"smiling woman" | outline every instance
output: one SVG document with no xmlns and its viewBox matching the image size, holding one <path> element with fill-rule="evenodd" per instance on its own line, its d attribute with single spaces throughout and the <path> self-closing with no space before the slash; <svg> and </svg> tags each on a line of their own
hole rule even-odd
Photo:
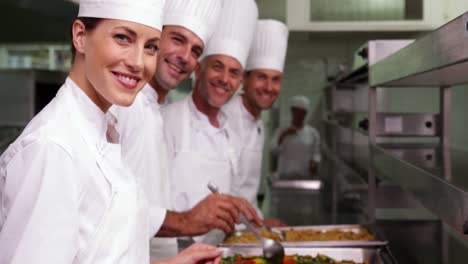
<svg viewBox="0 0 468 264">
<path fill-rule="evenodd" d="M 149 238 L 155 234 L 149 231 L 149 209 L 140 182 L 127 168 L 120 156 L 120 149 L 117 120 L 108 110 L 114 104 L 125 106 L 131 105 L 137 94 L 155 71 L 158 48 L 162 25 L 161 13 L 165 2 L 161 0 L 81 0 L 78 18 L 72 24 L 72 35 L 74 60 L 68 77 L 56 96 L 27 126 L 19 137 L 0 157 L 0 263 L 149 263 Z M 214 248 L 197 245 L 184 254 L 168 261 L 182 263 L 195 263 L 204 258 L 215 258 L 220 255 Z"/>
<path fill-rule="evenodd" d="M 120 157 L 119 137 L 116 130 L 118 120 L 107 111 L 113 104 L 129 106 L 155 70 L 158 46 L 162 25 L 161 12 L 165 1 L 145 0 L 135 2 L 127 0 L 81 0 L 79 14 L 72 26 L 72 38 L 74 50 L 74 60 L 68 77 L 56 96 L 27 126 L 19 137 L 0 157 L 0 255 L 0 263 L 149 263 L 149 240 L 147 203 L 138 181 L 123 164 Z"/>
<path fill-rule="evenodd" d="M 159 43 L 160 32 L 148 26 L 129 21 L 105 19 L 99 22 L 94 29 L 88 30 L 82 20 L 78 19 L 72 25 L 73 39 L 73 44 L 76 50 L 75 60 L 70 75 L 98 107 L 105 112 L 113 104 L 124 106 L 130 106 L 137 94 L 153 74 L 156 68 L 156 57 Z"/>
</svg>

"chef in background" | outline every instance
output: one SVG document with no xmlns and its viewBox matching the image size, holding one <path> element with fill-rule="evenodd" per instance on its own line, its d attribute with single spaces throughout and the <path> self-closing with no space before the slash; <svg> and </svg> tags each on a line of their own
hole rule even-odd
<svg viewBox="0 0 468 264">
<path fill-rule="evenodd" d="M 109 0 L 105 1 L 80 0 L 78 18 L 72 23 L 72 46 L 73 62 L 69 75 L 53 100 L 37 115 L 32 119 L 19 137 L 0 157 L 0 263 L 113 263 L 149 264 L 149 209 L 139 178 L 134 176 L 122 161 L 118 130 L 118 119 L 107 110 L 114 104 L 127 107 L 132 104 L 137 94 L 154 74 L 162 24 L 162 12 L 165 1 L 151 0 Z M 220 250 L 210 246 L 197 244 L 177 256 L 167 260 L 166 263 L 198 263 L 202 260 L 220 262 Z"/>
<path fill-rule="evenodd" d="M 230 225 L 234 224 L 231 215 L 236 215 L 241 209 L 237 198 L 224 195 L 211 195 L 189 211 L 181 212 L 175 212 L 171 207 L 166 143 L 163 137 L 163 130 L 164 124 L 159 109 L 165 105 L 168 93 L 191 74 L 195 68 L 216 25 L 221 9 L 221 2 L 217 0 L 172 0 L 166 1 L 163 17 L 163 27 L 157 65 L 156 72 L 138 95 L 131 107 L 115 107 L 110 110 L 120 118 L 119 127 L 120 131 L 123 157 L 135 175 L 141 179 L 150 208 L 150 224 L 151 236 L 159 236 L 151 239 L 150 244 L 151 259 L 156 260 L 175 255 L 178 249 L 176 236 L 185 235 L 198 235 L 203 234 L 214 228 L 222 228 L 226 222 Z"/>
<path fill-rule="evenodd" d="M 163 109 L 163 116 L 165 124 L 165 136 L 168 147 L 168 156 L 170 160 L 170 173 L 172 199 L 176 210 L 188 210 L 211 193 L 206 186 L 210 182 L 217 185 L 221 193 L 231 194 L 232 181 L 237 175 L 239 154 L 234 148 L 234 135 L 229 132 L 227 116 L 221 108 L 237 90 L 241 84 L 243 71 L 253 37 L 258 14 L 258 10 L 254 0 L 225 0 L 223 4 L 221 15 L 213 35 L 207 45 L 205 56 L 195 70 L 195 83 L 192 93 L 184 99 L 169 105 Z M 223 239 L 223 233 L 218 230 L 214 230 L 206 235 L 194 239 L 216 245 Z M 261 225 L 262 223 L 255 210 L 245 199 L 241 199 L 251 211 L 246 214 L 247 219 Z"/>
<path fill-rule="evenodd" d="M 281 88 L 288 41 L 288 30 L 286 25 L 281 22 L 270 19 L 262 19 L 257 22 L 255 37 L 251 46 L 243 78 L 243 85 L 242 94 L 235 96 L 223 108 L 227 115 L 231 132 L 238 135 L 240 150 L 239 172 L 233 182 L 233 193 L 245 198 L 260 211 L 257 204 L 257 195 L 261 179 L 261 170 L 264 141 L 264 128 L 261 117 L 262 111 L 270 108 L 279 95 Z M 285 225 L 279 219 L 264 219 L 264 224 L 270 226 Z"/>
<path fill-rule="evenodd" d="M 301 179 L 313 177 L 318 171 L 321 158 L 320 145 L 320 136 L 317 130 L 306 123 L 306 119 L 310 106 L 310 102 L 308 98 L 300 94 L 289 99 L 290 110 L 292 116 L 291 123 L 288 127 L 278 129 L 274 135 L 271 144 L 271 151 L 278 156 L 278 167 L 277 176 L 281 178 L 297 178 Z"/>
</svg>

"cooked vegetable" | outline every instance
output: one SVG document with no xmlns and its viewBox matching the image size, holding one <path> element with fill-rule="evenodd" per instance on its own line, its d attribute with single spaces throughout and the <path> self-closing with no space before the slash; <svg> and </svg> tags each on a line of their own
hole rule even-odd
<svg viewBox="0 0 468 264">
<path fill-rule="evenodd" d="M 327 256 L 318 254 L 316 257 L 314 257 L 307 255 L 299 255 L 285 256 L 284 261 L 283 259 L 283 264 L 360 264 L 353 261 L 336 261 L 331 258 Z M 222 259 L 221 264 L 269 264 L 263 257 L 257 256 L 248 256 L 244 257 L 238 254 L 234 255 L 235 256 L 226 257 Z"/>
</svg>

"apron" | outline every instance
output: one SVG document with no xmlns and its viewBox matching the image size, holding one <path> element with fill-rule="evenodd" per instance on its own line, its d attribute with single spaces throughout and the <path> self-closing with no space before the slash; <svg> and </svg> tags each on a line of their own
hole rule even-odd
<svg viewBox="0 0 468 264">
<path fill-rule="evenodd" d="M 237 175 L 237 162 L 235 152 L 232 147 L 228 147 L 228 160 L 215 160 L 199 151 L 192 150 L 190 142 L 192 133 L 196 133 L 202 129 L 193 122 L 191 122 L 190 115 L 189 101 L 192 97 L 188 97 L 185 107 L 182 108 L 180 124 L 182 124 L 181 133 L 181 147 L 175 158 L 171 161 L 171 169 L 172 182 L 171 190 L 176 190 L 173 194 L 174 209 L 183 211 L 191 209 L 199 202 L 211 193 L 207 187 L 207 185 L 210 181 L 217 185 L 220 192 L 225 193 L 230 193 L 232 176 Z M 194 237 L 194 241 L 215 245 L 219 244 L 224 238 L 224 234 L 221 230 L 215 229 L 205 235 Z"/>
<path fill-rule="evenodd" d="M 101 171 L 104 176 L 111 186 L 111 198 L 104 214 L 97 227 L 93 236 L 85 248 L 79 250 L 73 262 L 79 264 L 89 263 L 110 264 L 124 263 L 141 264 L 145 264 L 149 263 L 149 257 L 148 250 L 149 246 L 148 235 L 149 217 L 147 213 L 148 207 L 144 194 L 139 184 L 131 172 L 122 165 L 121 149 L 119 144 L 104 143 L 102 147 L 97 146 L 86 138 L 86 131 L 81 131 L 84 140 L 89 147 L 96 160 L 96 165 Z M 72 120 L 80 120 L 81 117 L 74 116 L 79 110 L 69 90 L 61 101 L 66 108 L 73 108 L 70 112 Z M 67 87 L 67 89 L 75 89 L 72 87 Z M 81 125 L 79 129 L 84 129 Z"/>
<path fill-rule="evenodd" d="M 313 139 L 306 131 L 304 127 L 303 129 L 299 130 L 296 135 L 290 136 L 286 138 L 281 146 L 278 168 L 279 174 L 281 179 L 289 179 L 293 178 L 300 179 L 309 177 L 309 161 L 312 157 L 311 156 L 311 147 L 313 143 Z"/>
</svg>

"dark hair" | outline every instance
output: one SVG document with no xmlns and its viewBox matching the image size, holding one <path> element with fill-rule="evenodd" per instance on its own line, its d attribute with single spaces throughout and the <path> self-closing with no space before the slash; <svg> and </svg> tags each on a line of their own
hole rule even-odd
<svg viewBox="0 0 468 264">
<path fill-rule="evenodd" d="M 74 20 L 72 24 L 77 20 L 78 20 L 82 21 L 85 26 L 85 28 L 87 31 L 91 31 L 95 29 L 99 23 L 100 22 L 102 21 L 102 18 L 84 17 L 79 17 Z M 76 50 L 73 43 L 73 36 L 72 27 L 70 28 L 71 42 L 71 47 L 72 59 L 72 63 L 73 63 L 75 58 L 76 52 Z"/>
</svg>

